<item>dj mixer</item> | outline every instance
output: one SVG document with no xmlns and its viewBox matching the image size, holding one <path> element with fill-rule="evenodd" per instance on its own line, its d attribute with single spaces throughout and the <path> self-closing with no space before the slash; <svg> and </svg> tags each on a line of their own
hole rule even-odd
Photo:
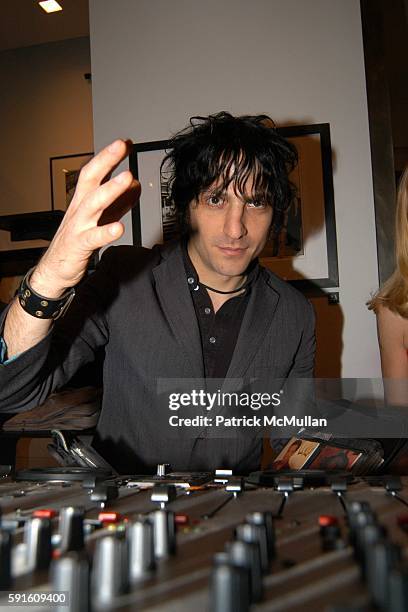
<svg viewBox="0 0 408 612">
<path fill-rule="evenodd" d="M 0 491 L 1 522 L 0 543 L 0 610 L 56 610 L 64 612 L 153 610 L 157 612 L 201 612 L 286 611 L 369 612 L 375 610 L 401 612 L 408 610 L 408 478 L 387 476 L 358 479 L 342 473 L 255 473 L 244 479 L 222 469 L 213 474 L 166 474 L 166 466 L 159 465 L 155 476 L 111 476 L 100 470 L 57 468 L 46 470 L 30 470 L 1 478 Z"/>
</svg>

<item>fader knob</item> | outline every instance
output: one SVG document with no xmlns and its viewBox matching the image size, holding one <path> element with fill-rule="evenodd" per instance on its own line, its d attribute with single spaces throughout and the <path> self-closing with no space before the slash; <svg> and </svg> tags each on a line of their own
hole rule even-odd
<svg viewBox="0 0 408 612">
<path fill-rule="evenodd" d="M 111 605 L 116 597 L 128 591 L 128 570 L 126 541 L 114 535 L 107 535 L 97 539 L 95 547 L 91 579 L 92 595 L 92 603 L 94 607 Z"/>
<path fill-rule="evenodd" d="M 358 535 L 357 536 L 358 531 L 364 528 L 368 525 L 377 525 L 377 519 L 375 515 L 370 511 L 365 512 L 357 512 L 349 517 L 349 525 L 350 529 L 349 540 L 353 547 L 355 546 L 357 541 Z"/>
<path fill-rule="evenodd" d="M 364 578 L 366 574 L 367 557 L 371 554 L 372 547 L 377 543 L 386 537 L 386 529 L 380 525 L 367 525 L 356 532 L 355 549 L 355 555 L 356 559 L 360 564 L 362 576 Z"/>
<path fill-rule="evenodd" d="M 131 583 L 137 582 L 140 578 L 145 577 L 147 573 L 155 568 L 154 535 L 152 522 L 144 516 L 135 521 L 128 527 L 127 532 L 129 559 L 129 578 Z"/>
<path fill-rule="evenodd" d="M 61 591 L 66 593 L 68 597 L 68 605 L 57 605 L 52 609 L 58 612 L 88 612 L 89 608 L 89 562 L 83 553 L 76 551 L 71 551 L 52 561 L 50 571 L 52 592 Z"/>
<path fill-rule="evenodd" d="M 159 503 L 160 507 L 164 509 L 165 504 L 169 503 L 176 499 L 177 495 L 176 487 L 173 485 L 157 485 L 153 487 L 150 500 L 155 503 Z"/>
<path fill-rule="evenodd" d="M 320 528 L 320 532 L 322 545 L 322 549 L 325 551 L 335 550 L 342 546 L 341 533 L 340 527 L 338 525 L 332 524 Z"/>
<path fill-rule="evenodd" d="M 0 590 L 6 590 L 10 588 L 11 584 L 11 536 L 10 532 L 0 529 Z"/>
<path fill-rule="evenodd" d="M 89 491 L 89 496 L 91 501 L 103 505 L 107 503 L 116 499 L 119 495 L 118 487 L 114 484 L 98 483 Z"/>
<path fill-rule="evenodd" d="M 392 610 L 392 612 L 406 612 L 408 609 L 408 569 L 395 569 L 389 573 L 388 590 L 388 601 L 387 610 Z"/>
<path fill-rule="evenodd" d="M 356 513 L 353 517 L 353 526 L 357 529 L 361 528 L 367 525 L 371 525 L 378 524 L 377 517 L 374 512 L 370 511 L 361 511 L 363 512 Z"/>
<path fill-rule="evenodd" d="M 153 523 L 154 537 L 154 550 L 156 559 L 163 559 L 175 553 L 176 547 L 175 521 L 174 512 L 161 509 L 149 513 L 149 517 Z"/>
<path fill-rule="evenodd" d="M 259 545 L 256 543 L 251 543 L 238 540 L 227 543 L 226 547 L 230 560 L 235 564 L 248 570 L 250 575 L 250 597 L 252 602 L 259 602 L 262 598 L 263 591 L 262 580 L 262 571 Z"/>
<path fill-rule="evenodd" d="M 268 570 L 269 565 L 266 530 L 265 525 L 256 525 L 248 523 L 245 523 L 237 526 L 235 531 L 236 539 L 251 543 L 256 543 L 259 545 L 262 570 L 265 574 Z"/>
<path fill-rule="evenodd" d="M 210 604 L 209 609 L 213 612 L 249 612 L 250 606 L 249 575 L 249 570 L 243 567 L 237 565 L 220 554 L 214 556 L 214 565 L 210 579 Z"/>
<path fill-rule="evenodd" d="M 78 550 L 82 550 L 84 546 L 84 539 L 83 524 L 84 512 L 83 508 L 75 507 L 65 507 L 60 510 L 59 530 L 61 537 L 60 549 L 63 552 Z"/>
<path fill-rule="evenodd" d="M 372 597 L 374 603 L 381 608 L 385 606 L 388 595 L 388 575 L 390 571 L 396 567 L 401 557 L 400 548 L 391 542 L 383 541 L 375 544 L 371 549 L 366 559 L 367 563 L 366 567 L 367 585 Z"/>
<path fill-rule="evenodd" d="M 24 529 L 24 540 L 26 547 L 26 567 L 28 571 L 44 570 L 48 568 L 51 562 L 52 554 L 51 535 L 52 537 L 51 521 L 46 518 L 33 518 L 26 522 Z"/>
<path fill-rule="evenodd" d="M 168 472 L 170 467 L 170 464 L 166 463 L 162 464 L 157 464 L 156 472 L 156 476 L 162 478 L 164 478 Z"/>
<path fill-rule="evenodd" d="M 275 530 L 273 520 L 273 516 L 272 512 L 268 511 L 262 512 L 256 511 L 258 512 L 253 512 L 247 515 L 246 520 L 247 523 L 258 525 L 264 525 L 266 530 L 266 534 L 268 554 L 268 558 L 271 560 L 275 557 L 275 545 L 276 541 L 275 536 Z"/>
<path fill-rule="evenodd" d="M 351 514 L 368 511 L 371 512 L 371 508 L 370 504 L 366 501 L 353 501 L 348 504 L 347 509 L 348 513 Z"/>
</svg>

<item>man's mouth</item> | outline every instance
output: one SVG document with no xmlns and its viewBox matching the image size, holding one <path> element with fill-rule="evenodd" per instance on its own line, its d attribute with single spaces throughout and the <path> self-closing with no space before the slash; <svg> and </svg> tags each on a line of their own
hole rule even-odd
<svg viewBox="0 0 408 612">
<path fill-rule="evenodd" d="M 241 247 L 236 247 L 220 246 L 218 247 L 224 254 L 232 256 L 239 256 L 246 252 L 246 246 L 245 248 Z"/>
</svg>

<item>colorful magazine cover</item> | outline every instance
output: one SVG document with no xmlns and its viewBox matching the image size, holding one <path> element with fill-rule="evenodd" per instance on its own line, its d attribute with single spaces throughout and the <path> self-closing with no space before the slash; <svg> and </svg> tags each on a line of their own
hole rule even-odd
<svg viewBox="0 0 408 612">
<path fill-rule="evenodd" d="M 362 453 L 348 449 L 331 446 L 323 446 L 319 453 L 311 462 L 308 466 L 313 469 L 332 470 L 350 470 L 360 457 Z"/>
<path fill-rule="evenodd" d="M 319 443 L 307 440 L 300 440 L 296 438 L 291 438 L 290 440 L 272 463 L 271 469 L 276 471 L 287 470 L 299 470 L 308 462 L 317 451 L 320 445 Z"/>
</svg>

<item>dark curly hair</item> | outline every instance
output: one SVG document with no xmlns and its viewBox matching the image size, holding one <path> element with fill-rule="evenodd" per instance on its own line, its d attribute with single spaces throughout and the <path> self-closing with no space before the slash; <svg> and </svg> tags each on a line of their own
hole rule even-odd
<svg viewBox="0 0 408 612">
<path fill-rule="evenodd" d="M 176 208 L 180 233 L 186 235 L 189 230 L 189 204 L 194 201 L 198 201 L 199 195 L 215 182 L 221 181 L 218 186 L 221 192 L 232 182 L 236 193 L 244 194 L 246 181 L 253 176 L 252 192 L 251 197 L 261 200 L 273 206 L 272 233 L 277 236 L 281 228 L 285 213 L 295 196 L 295 188 L 288 178 L 288 174 L 296 166 L 298 157 L 296 147 L 279 135 L 271 118 L 265 115 L 235 117 L 226 111 L 205 117 L 192 117 L 188 127 L 175 135 L 170 141 L 169 150 L 161 165 L 161 169 L 169 184 L 169 195 Z"/>
</svg>

